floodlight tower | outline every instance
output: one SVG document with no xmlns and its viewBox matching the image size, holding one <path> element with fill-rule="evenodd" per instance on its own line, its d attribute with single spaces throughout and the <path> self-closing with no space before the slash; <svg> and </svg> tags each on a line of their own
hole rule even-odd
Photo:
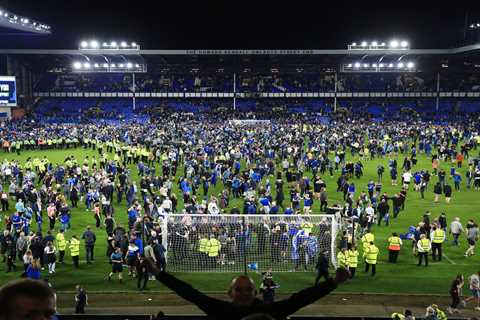
<svg viewBox="0 0 480 320">
<path fill-rule="evenodd" d="M 135 81 L 136 73 L 142 73 L 146 72 L 146 65 L 132 62 L 123 56 L 123 54 L 128 55 L 136 54 L 140 56 L 140 45 L 135 42 L 129 43 L 125 41 L 111 41 L 110 43 L 104 42 L 101 45 L 101 42 L 94 39 L 90 40 L 91 41 L 84 40 L 80 42 L 79 49 L 83 54 L 87 61 L 88 62 L 82 63 L 78 61 L 73 63 L 73 70 L 76 72 L 103 73 L 131 73 L 132 79 L 132 109 L 136 110 L 136 85 Z M 105 60 L 105 62 L 101 64 L 97 63 L 91 64 L 86 54 L 102 56 Z M 125 63 L 115 63 L 106 57 L 111 55 L 120 55 L 123 59 Z"/>
</svg>

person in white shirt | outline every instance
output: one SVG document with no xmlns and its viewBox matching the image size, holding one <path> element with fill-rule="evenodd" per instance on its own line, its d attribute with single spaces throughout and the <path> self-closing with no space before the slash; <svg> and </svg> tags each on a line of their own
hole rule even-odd
<svg viewBox="0 0 480 320">
<path fill-rule="evenodd" d="M 410 183 L 412 178 L 412 174 L 408 171 L 406 171 L 402 176 L 403 180 L 403 184 L 405 189 L 408 190 L 409 186 Z"/>
<path fill-rule="evenodd" d="M 476 305 L 475 310 L 480 310 L 480 276 L 479 278 L 480 271 L 476 273 L 472 274 L 469 279 L 469 287 L 471 291 L 472 295 L 472 296 L 466 299 L 465 300 L 465 304 L 466 303 L 471 300 L 475 299 Z"/>
<path fill-rule="evenodd" d="M 457 217 L 451 222 L 450 227 L 450 233 L 452 234 L 453 238 L 453 244 L 454 246 L 458 246 L 459 245 L 458 240 L 459 237 L 464 231 L 463 227 L 460 221 L 460 218 Z"/>
<path fill-rule="evenodd" d="M 367 218 L 367 231 L 369 231 L 371 227 L 372 224 L 374 224 L 375 217 L 375 213 L 374 209 L 371 205 L 370 202 L 367 207 L 365 209 L 365 214 Z"/>
<path fill-rule="evenodd" d="M 211 214 L 215 215 L 220 213 L 220 211 L 217 204 L 216 199 L 213 198 L 208 204 L 208 213 Z"/>
</svg>

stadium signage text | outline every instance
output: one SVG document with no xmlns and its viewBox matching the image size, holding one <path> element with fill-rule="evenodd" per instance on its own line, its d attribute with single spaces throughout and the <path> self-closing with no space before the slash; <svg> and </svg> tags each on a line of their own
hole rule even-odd
<svg viewBox="0 0 480 320">
<path fill-rule="evenodd" d="M 277 55 L 298 55 L 313 54 L 315 50 L 250 50 L 240 49 L 238 50 L 187 50 L 187 54 L 196 55 L 264 55 L 268 54 Z"/>
</svg>

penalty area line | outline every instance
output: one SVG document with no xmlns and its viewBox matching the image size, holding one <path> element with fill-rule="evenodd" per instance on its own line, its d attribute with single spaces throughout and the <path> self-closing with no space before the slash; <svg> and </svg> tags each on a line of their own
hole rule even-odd
<svg viewBox="0 0 480 320">
<path fill-rule="evenodd" d="M 446 257 L 444 258 L 452 264 L 455 265 L 457 264 L 447 256 L 448 255 L 443 254 L 443 257 Z"/>
</svg>

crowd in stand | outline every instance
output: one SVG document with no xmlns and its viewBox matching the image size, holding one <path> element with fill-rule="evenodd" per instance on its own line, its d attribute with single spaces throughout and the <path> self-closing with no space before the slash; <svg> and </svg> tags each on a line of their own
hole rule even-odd
<svg viewBox="0 0 480 320">
<path fill-rule="evenodd" d="M 238 72 L 235 86 L 238 92 L 335 92 L 335 73 L 304 72 L 300 68 L 297 72 L 283 73 L 278 71 L 261 73 L 253 72 Z M 138 74 L 135 83 L 137 92 L 233 92 L 233 73 L 221 71 L 201 72 L 194 68 L 188 72 L 163 72 L 156 74 Z M 345 92 L 435 92 L 437 88 L 437 73 L 370 73 L 356 74 L 341 73 L 337 75 L 337 91 Z M 132 76 L 130 74 L 104 75 L 79 75 L 65 74 L 54 77 L 48 75 L 35 91 L 118 92 L 128 92 L 133 90 Z M 465 74 L 443 73 L 440 77 L 440 90 L 445 91 L 479 91 L 478 78 L 476 74 L 465 75 Z"/>
</svg>

